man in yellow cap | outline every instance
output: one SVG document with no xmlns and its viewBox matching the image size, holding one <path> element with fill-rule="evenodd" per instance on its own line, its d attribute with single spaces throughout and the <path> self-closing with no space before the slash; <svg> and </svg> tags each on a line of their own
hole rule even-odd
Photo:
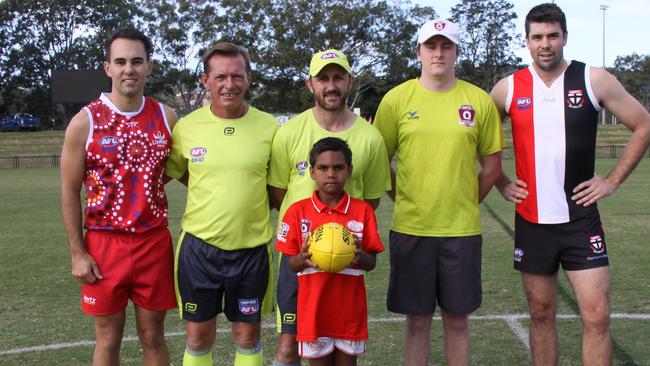
<svg viewBox="0 0 650 366">
<path fill-rule="evenodd" d="M 345 185 L 345 189 L 352 197 L 363 199 L 376 208 L 384 191 L 390 190 L 389 166 L 386 157 L 386 151 L 380 134 L 371 125 L 348 109 L 346 103 L 348 95 L 354 80 L 347 57 L 338 50 L 331 49 L 313 54 L 306 83 L 314 97 L 314 106 L 290 120 L 276 132 L 272 147 L 268 181 L 272 202 L 279 211 L 279 217 L 282 218 L 287 208 L 296 201 L 309 197 L 316 187 L 309 174 L 309 151 L 315 142 L 325 137 L 337 137 L 346 141 L 352 150 L 352 175 Z M 285 257 L 281 257 L 277 293 L 277 317 L 279 337 L 277 356 L 272 366 L 300 365 L 296 339 L 296 320 L 297 282 L 296 273 L 289 269 Z M 306 228 L 307 233 L 316 228 Z"/>
</svg>

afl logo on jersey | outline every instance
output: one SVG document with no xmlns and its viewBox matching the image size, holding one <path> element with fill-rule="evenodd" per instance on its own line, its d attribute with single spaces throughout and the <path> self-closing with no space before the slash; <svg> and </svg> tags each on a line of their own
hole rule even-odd
<svg viewBox="0 0 650 366">
<path fill-rule="evenodd" d="M 116 151 L 117 151 L 118 147 L 117 146 L 119 143 L 119 138 L 115 136 L 104 136 L 99 139 L 99 144 L 101 147 L 101 151 L 105 153 Z"/>
<path fill-rule="evenodd" d="M 584 91 L 581 89 L 578 89 L 574 90 L 569 90 L 567 94 L 567 98 L 566 102 L 569 108 L 573 108 L 575 109 L 580 108 L 584 105 L 585 101 L 583 97 Z"/>
<path fill-rule="evenodd" d="M 531 107 L 532 102 L 530 97 L 521 97 L 516 100 L 516 104 L 518 111 L 527 110 Z"/>
<path fill-rule="evenodd" d="M 119 138 L 115 136 L 105 136 L 100 138 L 99 143 L 102 147 L 112 147 L 116 146 L 119 142 Z"/>
<path fill-rule="evenodd" d="M 191 161 L 195 163 L 198 162 L 203 162 L 204 158 L 207 153 L 207 149 L 204 147 L 194 147 L 190 149 L 190 151 Z"/>
<path fill-rule="evenodd" d="M 465 125 L 467 127 L 473 127 L 474 125 L 475 111 L 472 106 L 468 105 L 463 105 L 458 109 L 459 117 L 460 117 L 459 124 Z"/>
<path fill-rule="evenodd" d="M 296 164 L 296 168 L 298 172 L 298 176 L 304 176 L 307 169 L 308 169 L 308 165 L 309 166 L 307 161 L 301 161 Z"/>
</svg>

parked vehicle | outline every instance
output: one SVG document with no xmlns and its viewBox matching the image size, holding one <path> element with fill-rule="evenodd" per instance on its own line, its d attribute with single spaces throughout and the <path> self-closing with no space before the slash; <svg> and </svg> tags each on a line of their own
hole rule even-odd
<svg viewBox="0 0 650 366">
<path fill-rule="evenodd" d="M 3 119 L 0 124 L 0 131 L 4 132 L 9 131 L 23 131 L 21 130 L 37 131 L 41 129 L 41 124 L 39 118 L 33 116 L 29 114 L 19 113 L 11 117 Z"/>
</svg>

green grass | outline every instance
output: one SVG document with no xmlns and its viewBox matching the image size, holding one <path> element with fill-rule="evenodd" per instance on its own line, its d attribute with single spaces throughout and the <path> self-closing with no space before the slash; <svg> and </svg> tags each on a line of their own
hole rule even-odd
<svg viewBox="0 0 650 366">
<path fill-rule="evenodd" d="M 0 133 L 0 157 L 5 156 L 21 156 L 56 155 L 60 154 L 64 136 L 64 131 L 43 131 L 39 132 L 6 132 Z"/>
<path fill-rule="evenodd" d="M 91 363 L 93 345 L 87 345 L 3 355 L 8 350 L 94 339 L 92 319 L 83 315 L 79 309 L 79 285 L 70 277 L 70 262 L 65 235 L 59 212 L 59 177 L 56 169 L 2 169 L 0 173 L 0 195 L 2 202 L 0 213 L 0 279 L 0 364 L 10 366 L 49 365 L 87 365 Z M 644 159 L 633 175 L 615 194 L 600 203 L 600 210 L 605 224 L 612 276 L 611 306 L 613 312 L 650 314 L 650 267 L 646 264 L 650 254 L 649 235 L 650 211 L 650 159 Z M 512 268 L 512 239 L 509 234 L 514 217 L 512 205 L 504 201 L 493 191 L 482 206 L 484 240 L 483 255 L 483 305 L 474 315 L 479 316 L 523 314 L 527 311 L 519 276 Z M 401 363 L 403 321 L 385 310 L 388 267 L 388 253 L 379 254 L 377 269 L 367 275 L 370 323 L 370 339 L 367 353 L 359 358 L 359 365 L 397 365 Z M 496 319 L 476 319 L 471 321 L 472 333 L 472 365 L 518 365 L 531 364 L 527 350 L 505 321 Z M 650 332 L 650 320 L 611 319 L 614 341 L 614 364 L 619 365 L 650 365 L 650 350 L 647 346 L 647 336 Z M 580 319 L 558 319 L 561 348 L 561 365 L 580 365 Z M 173 235 L 177 236 L 185 201 L 185 189 L 174 181 L 168 187 L 170 206 L 170 225 Z M 228 332 L 219 333 L 214 351 L 216 365 L 232 364 L 233 346 Z M 560 275 L 559 313 L 574 314 L 575 300 L 564 276 Z M 433 326 L 431 347 L 433 363 L 443 365 L 441 321 L 435 320 Z M 122 348 L 122 365 L 139 365 L 141 356 L 137 341 L 124 341 Z M 384 199 L 378 213 L 379 226 L 386 245 L 392 205 L 388 199 Z M 167 338 L 174 366 L 180 365 L 184 344 L 183 336 L 174 335 Z M 275 331 L 271 328 L 264 328 L 265 365 L 270 364 L 275 352 Z M 183 327 L 175 312 L 169 312 L 166 331 L 182 335 Z M 598 174 L 605 174 L 616 161 L 602 158 L 597 163 Z M 136 335 L 130 306 L 126 329 L 126 336 Z M 221 316 L 218 321 L 220 331 L 230 328 Z M 274 317 L 266 316 L 263 323 L 271 325 Z M 512 161 L 505 161 L 508 170 L 512 171 Z M 522 326 L 527 327 L 529 321 L 521 319 Z"/>
<path fill-rule="evenodd" d="M 40 132 L 10 132 L 0 133 L 0 157 L 11 156 L 20 156 L 43 155 L 47 156 L 60 154 L 64 135 L 64 131 L 42 131 Z M 629 130 L 622 125 L 599 125 L 597 140 L 597 145 L 621 145 L 626 144 L 631 134 Z M 512 141 L 510 123 L 503 123 L 506 146 L 511 147 Z"/>
</svg>

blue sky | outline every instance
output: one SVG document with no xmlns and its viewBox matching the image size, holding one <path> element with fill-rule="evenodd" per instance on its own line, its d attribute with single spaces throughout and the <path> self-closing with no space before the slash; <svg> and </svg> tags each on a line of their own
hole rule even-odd
<svg viewBox="0 0 650 366">
<path fill-rule="evenodd" d="M 607 67 L 612 66 L 617 55 L 628 55 L 634 52 L 644 55 L 650 55 L 650 0 L 604 0 L 609 7 L 605 12 L 605 63 Z M 556 0 L 555 3 L 559 5 L 567 16 L 568 42 L 564 50 L 566 59 L 576 59 L 595 66 L 602 66 L 603 54 L 603 11 L 599 9 L 603 0 Z M 537 4 L 552 1 L 510 0 L 515 6 L 514 10 L 517 14 L 516 27 L 523 40 L 524 34 L 524 18 L 528 11 Z M 415 3 L 432 6 L 440 16 L 445 18 L 449 16 L 451 7 L 462 0 L 437 0 L 433 1 L 419 0 L 411 0 Z M 528 65 L 531 61 L 527 48 L 522 48 L 515 53 Z"/>
</svg>

